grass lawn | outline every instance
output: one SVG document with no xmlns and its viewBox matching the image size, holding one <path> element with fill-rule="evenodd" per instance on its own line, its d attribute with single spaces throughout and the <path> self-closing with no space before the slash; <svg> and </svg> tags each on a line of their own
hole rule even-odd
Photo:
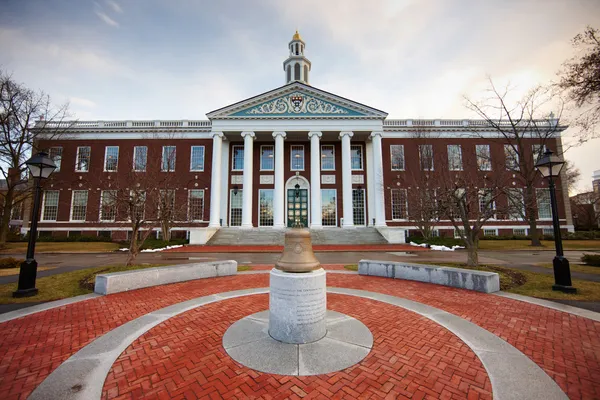
<svg viewBox="0 0 600 400">
<path fill-rule="evenodd" d="M 19 274 L 20 268 L 9 268 L 7 269 L 0 269 L 0 276 L 4 276 L 17 275 Z M 51 266 L 44 266 L 36 268 L 39 271 L 43 271 L 52 269 L 57 267 Z"/>
<path fill-rule="evenodd" d="M 554 242 L 543 240 L 542 243 L 542 247 L 532 247 L 529 240 L 479 240 L 479 250 L 554 250 Z M 600 250 L 600 240 L 563 240 L 563 246 L 565 250 Z"/>
<path fill-rule="evenodd" d="M 98 253 L 115 251 L 119 248 L 119 244 L 110 242 L 37 242 L 35 249 L 36 253 L 64 252 L 69 253 Z M 6 243 L 5 247 L 0 250 L 0 254 L 25 253 L 27 249 L 27 243 L 23 242 L 13 242 L 11 243 Z"/>
<path fill-rule="evenodd" d="M 587 265 L 573 264 L 571 262 L 570 266 L 570 270 L 573 271 L 590 274 L 600 274 L 600 267 L 591 266 Z M 551 263 L 541 263 L 539 264 L 535 264 L 535 265 L 550 269 L 553 269 L 553 264 Z"/>
<path fill-rule="evenodd" d="M 351 271 L 358 271 L 358 265 L 356 264 L 351 264 L 349 265 L 344 265 L 344 268 Z"/>
</svg>

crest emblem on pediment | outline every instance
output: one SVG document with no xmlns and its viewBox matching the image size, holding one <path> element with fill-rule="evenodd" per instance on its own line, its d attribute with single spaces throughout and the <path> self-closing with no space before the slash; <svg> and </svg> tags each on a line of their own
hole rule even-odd
<svg viewBox="0 0 600 400">
<path fill-rule="evenodd" d="M 346 115 L 351 114 L 351 110 L 345 108 L 319 98 L 298 92 L 295 92 L 288 95 L 283 96 L 266 102 L 237 113 L 235 115 L 262 115 L 277 114 L 281 115 L 292 114 L 305 114 L 328 115 L 335 115 L 333 114 Z"/>
</svg>

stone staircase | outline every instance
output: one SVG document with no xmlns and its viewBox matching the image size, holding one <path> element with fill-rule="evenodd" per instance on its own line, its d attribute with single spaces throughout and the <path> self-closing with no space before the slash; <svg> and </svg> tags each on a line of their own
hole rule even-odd
<svg viewBox="0 0 600 400">
<path fill-rule="evenodd" d="M 231 228 L 225 227 L 218 230 L 207 243 L 207 245 L 279 245 L 284 245 L 284 230 L 274 230 L 270 228 L 254 228 L 250 230 L 244 230 L 237 228 Z M 312 241 L 313 245 L 346 244 L 387 244 L 386 240 L 375 228 L 363 227 L 358 227 L 353 229 L 331 228 L 316 230 L 311 230 Z"/>
</svg>

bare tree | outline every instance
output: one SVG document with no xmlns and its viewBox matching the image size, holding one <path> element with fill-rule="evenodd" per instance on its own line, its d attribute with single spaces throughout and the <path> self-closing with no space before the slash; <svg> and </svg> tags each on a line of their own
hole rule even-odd
<svg viewBox="0 0 600 400">
<path fill-rule="evenodd" d="M 597 136 L 597 128 L 600 123 L 600 32 L 588 25 L 584 32 L 578 34 L 573 38 L 572 42 L 578 54 L 563 64 L 563 69 L 559 73 L 560 80 L 558 84 L 559 88 L 566 92 L 568 99 L 572 101 L 579 112 L 574 124 L 581 128 L 580 143 Z"/>
<path fill-rule="evenodd" d="M 524 194 L 510 200 L 514 203 L 521 201 L 523 206 L 517 208 L 523 212 L 523 217 L 529 224 L 529 229 L 532 246 L 541 246 L 537 225 L 538 210 L 535 184 L 539 176 L 535 168 L 535 163 L 546 147 L 557 143 L 561 140 L 557 134 L 567 128 L 560 123 L 563 107 L 562 101 L 548 88 L 538 86 L 532 89 L 519 100 L 512 103 L 509 99 L 511 89 L 508 85 L 500 91 L 490 78 L 485 98 L 480 101 L 475 101 L 465 97 L 467 107 L 478 114 L 485 122 L 485 126 L 498 135 L 505 143 L 506 169 L 516 176 L 524 188 Z M 543 108 L 558 105 L 558 115 L 552 113 L 543 115 Z M 564 152 L 562 148 L 551 148 L 555 153 L 562 157 Z M 530 152 L 531 144 L 535 143 L 536 149 Z M 475 129 L 474 136 L 478 136 L 480 131 Z"/>
<path fill-rule="evenodd" d="M 573 215 L 576 229 L 595 229 L 600 227 L 600 191 L 595 191 L 590 189 L 574 196 L 570 198 Z"/>
<path fill-rule="evenodd" d="M 579 169 L 573 165 L 570 161 L 566 160 L 564 166 L 564 175 L 567 182 L 568 190 L 569 194 L 575 192 L 577 184 L 580 178 L 581 173 Z"/>
<path fill-rule="evenodd" d="M 8 233 L 11 211 L 16 204 L 24 202 L 30 194 L 30 186 L 23 183 L 27 181 L 27 173 L 25 163 L 32 153 L 41 150 L 36 147 L 39 140 L 56 138 L 67 130 L 74 122 L 63 122 L 68 115 L 68 104 L 54 107 L 48 95 L 40 91 L 34 91 L 17 82 L 7 73 L 0 69 L 0 170 L 6 183 L 6 189 L 0 192 L 3 206 L 2 219 L 0 223 L 0 245 L 6 242 Z"/>
</svg>

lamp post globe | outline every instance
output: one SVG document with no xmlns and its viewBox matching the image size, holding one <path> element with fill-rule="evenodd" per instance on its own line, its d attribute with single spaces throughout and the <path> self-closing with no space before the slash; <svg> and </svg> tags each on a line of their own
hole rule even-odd
<svg viewBox="0 0 600 400">
<path fill-rule="evenodd" d="M 46 152 L 40 152 L 35 155 L 25 162 L 31 176 L 34 180 L 34 195 L 33 208 L 26 259 L 20 266 L 18 285 L 17 291 L 13 292 L 13 297 L 27 297 L 36 295 L 39 291 L 35 286 L 37 271 L 37 263 L 34 257 L 36 239 L 37 237 L 37 226 L 40 208 L 41 186 L 41 180 L 49 177 L 56 168 L 55 164 Z"/>
<path fill-rule="evenodd" d="M 548 149 L 536 163 L 535 166 L 542 176 L 544 178 L 548 180 L 552 215 L 553 226 L 556 255 L 553 260 L 553 267 L 555 283 L 552 287 L 553 290 L 569 293 L 575 293 L 577 289 L 572 286 L 569 261 L 564 257 L 560 228 L 556 195 L 555 180 L 559 175 L 564 165 L 564 161 Z"/>
</svg>

